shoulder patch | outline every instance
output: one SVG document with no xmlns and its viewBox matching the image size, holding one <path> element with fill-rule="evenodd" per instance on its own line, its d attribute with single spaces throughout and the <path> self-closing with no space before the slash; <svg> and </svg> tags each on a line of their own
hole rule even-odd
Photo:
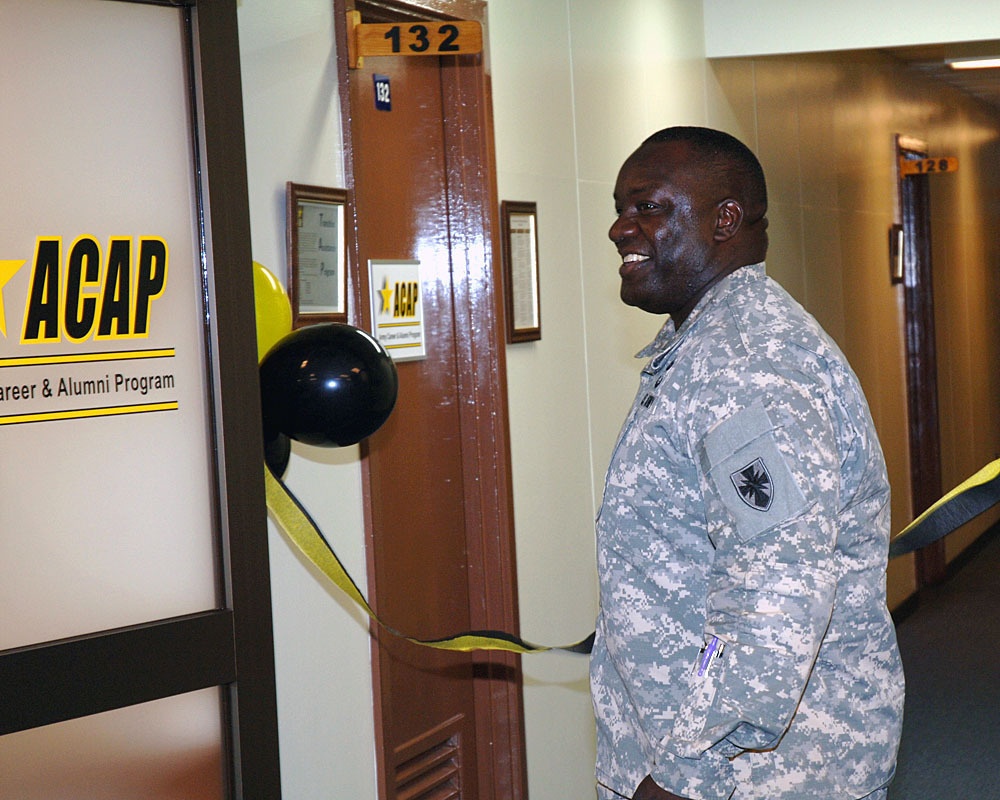
<svg viewBox="0 0 1000 800">
<path fill-rule="evenodd" d="M 740 497 L 748 506 L 759 511 L 767 511 L 772 504 L 774 487 L 771 477 L 762 459 L 758 457 L 748 465 L 729 475 Z"/>
<path fill-rule="evenodd" d="M 782 454 L 775 439 L 775 427 L 762 403 L 757 402 L 723 421 L 705 436 L 699 449 L 703 472 L 732 518 L 740 539 L 745 541 L 801 513 L 809 505 L 794 477 L 797 466 Z"/>
</svg>

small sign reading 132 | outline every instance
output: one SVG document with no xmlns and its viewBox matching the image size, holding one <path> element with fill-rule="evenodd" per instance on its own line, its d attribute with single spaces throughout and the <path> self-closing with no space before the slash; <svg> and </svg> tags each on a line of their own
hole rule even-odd
<svg viewBox="0 0 1000 800">
<path fill-rule="evenodd" d="M 375 106 L 377 110 L 384 111 L 391 111 L 391 103 L 390 80 L 389 76 L 377 74 L 373 74 L 375 98 Z"/>
</svg>

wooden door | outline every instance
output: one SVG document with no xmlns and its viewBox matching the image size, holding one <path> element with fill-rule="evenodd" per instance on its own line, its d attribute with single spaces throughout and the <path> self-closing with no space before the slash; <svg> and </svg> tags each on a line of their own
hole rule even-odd
<svg viewBox="0 0 1000 800">
<path fill-rule="evenodd" d="M 927 174 L 900 177 L 900 204 L 904 238 L 904 299 L 907 361 L 907 390 L 912 511 L 914 518 L 932 505 L 942 495 L 941 448 L 938 402 L 929 190 Z M 945 576 L 946 566 L 944 542 L 938 541 L 917 552 L 915 556 L 917 588 L 940 582 Z M 926 144 L 897 139 L 897 156 L 911 160 L 927 157 Z"/>
<path fill-rule="evenodd" d="M 493 188 L 485 89 L 480 57 L 440 58 L 367 57 L 361 69 L 350 70 L 348 109 L 357 264 L 363 276 L 359 320 L 369 321 L 367 274 L 369 260 L 419 260 L 427 355 L 422 359 L 398 362 L 399 400 L 386 426 L 366 442 L 369 595 L 380 616 L 394 627 L 418 638 L 438 638 L 469 629 L 516 627 L 503 354 L 491 255 Z M 375 629 L 373 661 L 381 798 L 514 798 L 524 796 L 520 685 L 516 659 L 509 656 L 463 655 L 419 647 Z M 383 4 L 359 6 L 365 22 L 384 21 L 394 14 Z M 376 108 L 374 75 L 389 83 L 391 110 Z"/>
</svg>

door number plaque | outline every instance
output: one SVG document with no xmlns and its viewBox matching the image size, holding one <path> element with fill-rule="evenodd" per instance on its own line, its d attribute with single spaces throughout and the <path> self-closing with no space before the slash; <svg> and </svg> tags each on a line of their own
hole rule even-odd
<svg viewBox="0 0 1000 800">
<path fill-rule="evenodd" d="M 483 48 L 482 28 L 479 22 L 464 20 L 439 20 L 409 21 L 397 23 L 361 23 L 359 11 L 348 11 L 347 17 L 348 59 L 350 68 L 361 68 L 363 56 L 443 56 L 481 53 Z"/>
<path fill-rule="evenodd" d="M 938 174 L 958 171 L 958 157 L 940 157 L 935 158 L 909 159 L 901 158 L 899 162 L 900 175 L 904 177 L 912 175 L 931 174 Z"/>
</svg>

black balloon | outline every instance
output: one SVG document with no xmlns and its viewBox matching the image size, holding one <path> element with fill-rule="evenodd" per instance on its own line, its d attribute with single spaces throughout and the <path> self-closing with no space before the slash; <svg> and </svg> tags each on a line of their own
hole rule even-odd
<svg viewBox="0 0 1000 800">
<path fill-rule="evenodd" d="M 354 444 L 374 433 L 387 419 L 395 404 L 398 387 L 397 371 L 391 357 L 374 338 L 353 326 L 337 323 L 311 325 L 292 331 L 273 346 L 260 365 L 262 408 L 265 438 L 274 431 L 306 444 L 331 447 Z"/>
<path fill-rule="evenodd" d="M 264 436 L 264 456 L 265 462 L 273 474 L 279 478 L 283 476 L 289 463 L 291 450 L 291 442 L 288 436 L 280 432 L 274 431 L 268 431 L 265 427 Z"/>
</svg>

